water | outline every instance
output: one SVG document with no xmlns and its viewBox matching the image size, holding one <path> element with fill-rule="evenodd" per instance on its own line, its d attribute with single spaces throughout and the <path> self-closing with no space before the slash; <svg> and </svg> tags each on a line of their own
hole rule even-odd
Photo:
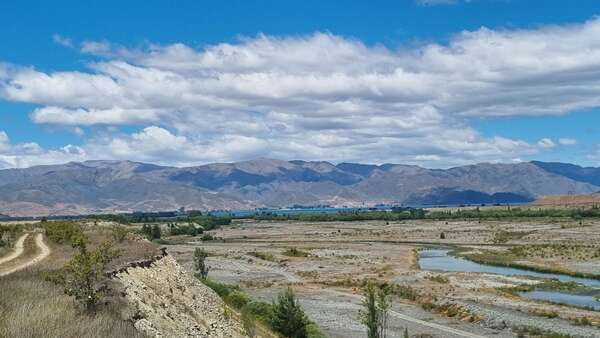
<svg viewBox="0 0 600 338">
<path fill-rule="evenodd" d="M 524 292 L 518 293 L 522 296 L 529 299 L 543 301 L 548 301 L 556 303 L 573 305 L 578 306 L 591 308 L 597 311 L 600 311 L 600 302 L 595 299 L 593 295 L 577 295 L 558 292 L 554 291 L 535 290 L 530 292 Z"/>
<path fill-rule="evenodd" d="M 523 269 L 504 267 L 500 267 L 477 263 L 461 258 L 448 255 L 450 249 L 427 249 L 419 252 L 419 262 L 421 269 L 426 270 L 453 272 L 463 272 L 486 273 L 510 276 L 523 276 L 537 278 L 552 279 L 556 279 L 562 282 L 575 282 L 591 288 L 598 289 L 597 292 L 600 293 L 600 280 L 586 278 L 574 277 L 562 274 L 537 272 Z M 547 290 L 536 290 L 534 291 L 521 293 L 521 295 L 529 299 L 550 301 L 558 303 L 579 306 L 587 306 L 600 311 L 600 302 L 591 295 L 579 295 Z"/>
</svg>

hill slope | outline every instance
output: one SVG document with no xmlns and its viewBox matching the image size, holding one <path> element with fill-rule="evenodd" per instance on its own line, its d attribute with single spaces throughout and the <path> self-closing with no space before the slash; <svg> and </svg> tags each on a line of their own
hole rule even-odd
<svg viewBox="0 0 600 338">
<path fill-rule="evenodd" d="M 587 168 L 581 173 L 576 166 L 538 162 L 510 164 L 481 164 L 458 167 L 442 170 L 395 164 L 373 165 L 346 163 L 336 165 L 326 162 L 282 161 L 267 158 L 234 163 L 219 163 L 187 168 L 166 167 L 127 161 L 93 161 L 17 169 L 0 170 L 0 213 L 14 216 L 172 210 L 182 207 L 189 209 L 239 209 L 259 207 L 282 207 L 294 205 L 317 205 L 352 206 L 382 203 L 441 204 L 460 203 L 498 203 L 531 201 L 541 196 L 572 193 L 585 194 L 600 191 L 600 182 L 595 179 L 600 169 Z"/>
</svg>

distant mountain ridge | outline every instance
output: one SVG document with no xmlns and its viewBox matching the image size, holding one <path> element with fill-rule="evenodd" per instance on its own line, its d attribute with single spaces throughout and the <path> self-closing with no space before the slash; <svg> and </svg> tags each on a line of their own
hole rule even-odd
<svg viewBox="0 0 600 338">
<path fill-rule="evenodd" d="M 586 168 L 564 163 L 529 162 L 509 164 L 492 164 L 486 163 L 443 169 L 428 169 L 412 165 L 390 164 L 377 165 L 350 163 L 334 164 L 322 161 L 283 161 L 269 158 L 232 163 L 217 163 L 193 167 L 179 168 L 127 161 L 96 161 L 0 170 L 0 214 L 15 216 L 61 215 L 117 212 L 174 210 L 180 208 L 205 210 L 224 209 L 243 209 L 259 207 L 284 207 L 295 205 L 361 206 L 382 203 L 428 204 L 492 203 L 522 202 L 531 201 L 541 196 L 563 194 L 586 194 L 600 191 L 600 168 Z"/>
</svg>

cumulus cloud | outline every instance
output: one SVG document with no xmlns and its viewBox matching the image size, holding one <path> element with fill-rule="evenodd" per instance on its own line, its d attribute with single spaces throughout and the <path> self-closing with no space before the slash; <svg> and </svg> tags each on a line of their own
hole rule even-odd
<svg viewBox="0 0 600 338">
<path fill-rule="evenodd" d="M 88 156 L 103 153 L 116 158 L 130 157 L 154 162 L 187 163 L 241 159 L 254 156 L 372 162 L 399 162 L 443 166 L 481 161 L 507 161 L 555 148 L 555 141 L 546 138 L 534 143 L 499 137 L 484 137 L 470 126 L 471 119 L 481 117 L 557 115 L 600 107 L 600 18 L 580 24 L 542 27 L 532 30 L 492 30 L 485 28 L 456 35 L 445 45 L 432 43 L 415 48 L 394 50 L 381 46 L 368 46 L 360 41 L 325 33 L 303 36 L 242 38 L 237 43 L 222 43 L 197 49 L 184 44 L 150 45 L 140 49 L 132 49 L 105 41 L 86 41 L 78 45 L 82 52 L 102 57 L 102 61 L 92 64 L 88 71 L 42 72 L 30 67 L 0 65 L 0 96 L 8 100 L 37 104 L 30 116 L 35 123 L 66 126 L 70 128 L 129 125 L 141 126 L 137 133 L 88 138 L 82 147 Z"/>
<path fill-rule="evenodd" d="M 0 130 L 0 169 L 9 168 L 13 168 L 28 167 L 33 165 L 37 165 L 61 163 L 72 161 L 81 161 L 87 159 L 87 155 L 83 149 L 77 146 L 71 145 L 67 145 L 61 148 L 48 150 L 41 147 L 36 143 L 31 142 L 25 143 L 19 143 L 15 144 L 11 143 L 9 136 L 6 132 Z"/>
<path fill-rule="evenodd" d="M 559 138 L 558 141 L 559 144 L 564 145 L 575 145 L 577 144 L 577 140 L 572 138 Z"/>
</svg>

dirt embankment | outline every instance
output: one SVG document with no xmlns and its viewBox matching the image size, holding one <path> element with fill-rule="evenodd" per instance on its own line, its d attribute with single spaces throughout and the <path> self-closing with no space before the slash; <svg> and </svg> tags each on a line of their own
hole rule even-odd
<svg viewBox="0 0 600 338">
<path fill-rule="evenodd" d="M 170 255 L 159 256 L 153 261 L 136 263 L 114 273 L 114 278 L 122 283 L 124 287 L 124 294 L 132 308 L 131 318 L 134 322 L 137 329 L 152 337 L 198 337 L 231 338 L 245 337 L 241 323 L 236 319 L 235 315 L 228 310 L 219 296 L 188 273 Z"/>
</svg>

